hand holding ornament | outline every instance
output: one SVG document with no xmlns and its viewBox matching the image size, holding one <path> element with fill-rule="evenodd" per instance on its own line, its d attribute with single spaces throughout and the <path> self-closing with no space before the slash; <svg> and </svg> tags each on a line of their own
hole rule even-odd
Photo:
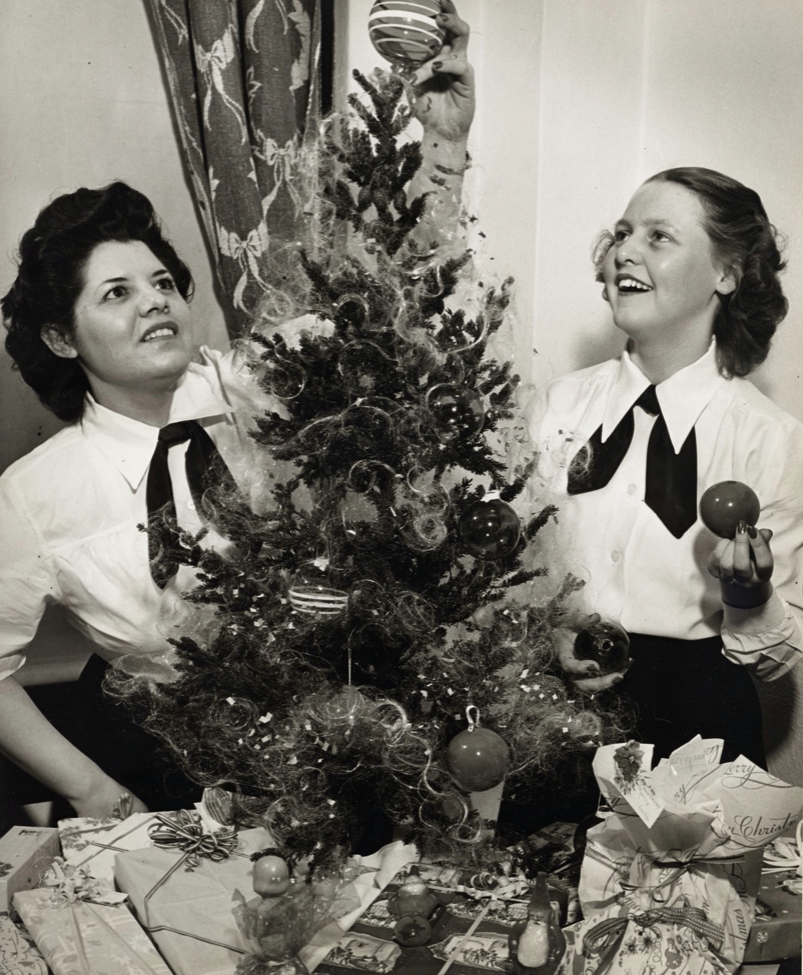
<svg viewBox="0 0 803 975">
<path fill-rule="evenodd" d="M 608 689 L 621 682 L 630 664 L 605 674 L 597 659 L 583 659 L 577 656 L 576 640 L 579 631 L 601 623 L 601 617 L 597 614 L 592 614 L 575 627 L 563 627 L 555 631 L 558 661 L 563 669 L 573 681 L 578 690 L 592 694 Z"/>
<path fill-rule="evenodd" d="M 452 142 L 463 140 L 467 137 L 474 116 L 476 104 L 475 97 L 474 71 L 468 59 L 467 52 L 470 28 L 459 16 L 452 0 L 441 0 L 441 12 L 436 18 L 438 25 L 446 31 L 446 42 L 435 57 L 417 67 L 410 79 L 416 93 L 411 105 L 414 116 L 422 125 L 426 134 L 435 135 Z"/>
<path fill-rule="evenodd" d="M 712 486 L 703 495 L 700 505 L 701 518 L 711 532 L 722 536 L 708 560 L 708 572 L 720 580 L 723 603 L 740 608 L 750 608 L 762 605 L 768 601 L 773 592 L 770 580 L 774 570 L 774 560 L 769 543 L 773 534 L 770 529 L 758 529 L 754 526 L 760 515 L 760 501 L 748 486 L 736 481 L 724 481 Z"/>
</svg>

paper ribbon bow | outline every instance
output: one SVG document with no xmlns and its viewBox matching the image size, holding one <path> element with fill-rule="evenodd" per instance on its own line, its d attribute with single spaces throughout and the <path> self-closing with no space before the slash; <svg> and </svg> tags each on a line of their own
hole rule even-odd
<svg viewBox="0 0 803 975">
<path fill-rule="evenodd" d="M 51 872 L 46 881 L 46 885 L 53 888 L 52 895 L 54 900 L 62 904 L 74 904 L 81 901 L 113 906 L 124 902 L 127 898 L 127 894 L 116 892 L 81 868 L 69 865 L 60 857 L 56 857 L 52 863 Z"/>
<path fill-rule="evenodd" d="M 238 845 L 234 828 L 227 827 L 211 833 L 206 833 L 198 815 L 187 810 L 178 810 L 170 816 L 159 814 L 155 815 L 158 822 L 149 828 L 149 835 L 157 847 L 180 849 L 185 855 L 185 861 L 189 869 L 198 866 L 200 856 L 218 862 L 228 858 Z"/>
<path fill-rule="evenodd" d="M 93 906 L 93 904 L 118 907 L 127 899 L 127 895 L 112 890 L 82 869 L 68 866 L 62 858 L 56 858 L 52 864 L 53 898 L 56 905 L 69 910 L 72 930 L 72 942 L 82 975 L 92 975 L 94 969 L 89 962 L 79 919 L 82 913 L 91 917 L 108 938 L 116 943 L 137 965 L 136 971 L 145 975 L 157 975 L 149 964 Z"/>
<path fill-rule="evenodd" d="M 584 938 L 583 954 L 587 956 L 599 954 L 600 960 L 595 971 L 597 975 L 605 971 L 623 940 L 630 921 L 644 929 L 658 923 L 673 924 L 686 927 L 707 940 L 717 951 L 721 946 L 724 936 L 724 929 L 719 925 L 709 921 L 705 912 L 698 908 L 687 907 L 682 909 L 672 908 L 655 908 L 639 914 L 632 912 L 626 915 L 603 919 L 585 933 Z"/>
</svg>

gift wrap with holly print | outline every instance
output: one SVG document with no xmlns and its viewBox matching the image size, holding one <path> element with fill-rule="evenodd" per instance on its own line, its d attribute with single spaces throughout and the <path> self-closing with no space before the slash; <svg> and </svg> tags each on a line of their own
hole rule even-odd
<svg viewBox="0 0 803 975">
<path fill-rule="evenodd" d="M 14 905 L 54 975 L 171 975 L 170 970 L 161 958 L 148 937 L 123 903 L 112 906 L 78 900 L 69 903 L 52 887 L 17 892 L 14 896 Z"/>
<path fill-rule="evenodd" d="M 41 885 L 42 877 L 50 867 L 54 858 L 59 855 L 59 835 L 56 829 L 44 827 L 14 826 L 0 838 L 0 912 L 10 912 L 13 894 L 17 891 L 34 888 Z"/>
<path fill-rule="evenodd" d="M 123 819 L 116 817 L 92 818 L 75 818 L 60 820 L 58 826 L 63 859 L 70 866 L 79 867 L 92 877 L 113 886 L 115 858 L 119 853 L 151 847 L 153 843 L 149 833 L 150 827 L 159 822 L 156 813 L 135 813 Z"/>
<path fill-rule="evenodd" d="M 0 971 L 5 975 L 48 975 L 47 965 L 28 932 L 21 925 L 14 922 L 6 915 L 0 915 Z"/>
<path fill-rule="evenodd" d="M 763 873 L 759 889 L 755 918 L 749 935 L 744 958 L 744 964 L 775 962 L 801 957 L 801 931 L 803 924 L 801 913 L 801 904 L 803 897 L 795 885 L 801 883 L 794 870 L 778 873 Z"/>
</svg>

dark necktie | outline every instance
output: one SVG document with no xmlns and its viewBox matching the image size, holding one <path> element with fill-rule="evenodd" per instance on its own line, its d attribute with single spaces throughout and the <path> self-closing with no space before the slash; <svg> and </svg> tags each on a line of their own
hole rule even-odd
<svg viewBox="0 0 803 975">
<path fill-rule="evenodd" d="M 661 411 L 654 385 L 650 385 L 639 397 L 606 441 L 602 444 L 602 425 L 597 429 L 588 442 L 588 450 L 581 450 L 570 466 L 568 480 L 568 494 L 575 495 L 601 489 L 607 485 L 620 465 L 631 443 L 634 430 L 633 410 L 638 406 L 657 418 L 650 435 L 647 451 L 645 501 L 675 538 L 681 538 L 697 519 L 697 453 L 695 432 L 692 428 L 679 453 L 675 454 L 666 423 Z"/>
<path fill-rule="evenodd" d="M 168 452 L 172 447 L 190 440 L 185 459 L 186 474 L 193 501 L 199 513 L 203 510 L 204 492 L 213 482 L 223 490 L 231 490 L 235 485 L 230 472 L 211 438 L 196 420 L 170 424 L 160 430 L 156 448 L 151 460 L 146 485 L 146 498 L 149 522 L 157 516 L 172 530 L 177 531 L 175 503 L 168 463 Z M 161 545 L 152 532 L 149 536 L 149 550 L 151 573 L 156 584 L 162 589 L 178 569 L 178 562 L 160 557 Z"/>
</svg>

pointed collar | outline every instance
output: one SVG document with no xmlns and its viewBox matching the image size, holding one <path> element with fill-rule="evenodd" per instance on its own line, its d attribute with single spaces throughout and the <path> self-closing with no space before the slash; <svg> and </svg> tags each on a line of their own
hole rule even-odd
<svg viewBox="0 0 803 975">
<path fill-rule="evenodd" d="M 102 406 L 88 392 L 81 426 L 83 434 L 119 471 L 133 490 L 138 488 L 147 470 L 157 443 L 159 428 L 131 418 Z M 193 419 L 201 419 L 233 413 L 234 408 L 213 390 L 202 371 L 192 364 L 183 377 L 174 395 L 170 410 L 169 423 Z"/>
<path fill-rule="evenodd" d="M 675 452 L 679 451 L 701 414 L 725 380 L 719 372 L 716 357 L 716 344 L 714 339 L 702 357 L 677 372 L 656 387 L 656 393 Z M 607 439 L 637 399 L 651 385 L 625 349 L 614 374 L 603 416 L 603 443 Z"/>
</svg>

